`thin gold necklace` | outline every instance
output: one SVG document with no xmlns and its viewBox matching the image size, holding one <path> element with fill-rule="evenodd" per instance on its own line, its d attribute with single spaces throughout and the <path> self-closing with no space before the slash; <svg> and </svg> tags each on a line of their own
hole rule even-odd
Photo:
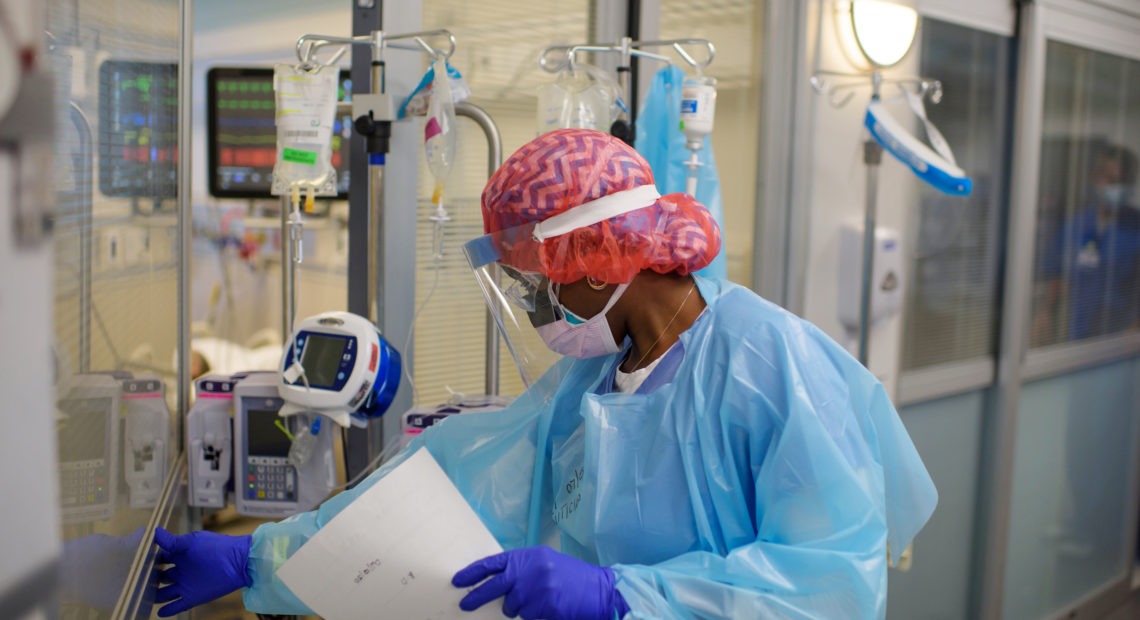
<svg viewBox="0 0 1140 620">
<path fill-rule="evenodd" d="M 696 288 L 696 283 L 694 282 L 677 310 L 657 338 L 646 351 L 630 371 L 633 372 L 637 370 L 645 359 L 654 349 L 668 331 L 672 324 L 676 319 L 686 304 L 688 299 Z"/>
</svg>

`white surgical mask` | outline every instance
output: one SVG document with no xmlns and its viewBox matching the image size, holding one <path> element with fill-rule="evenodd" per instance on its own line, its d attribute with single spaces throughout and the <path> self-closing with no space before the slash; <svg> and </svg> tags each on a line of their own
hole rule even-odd
<svg viewBox="0 0 1140 620">
<path fill-rule="evenodd" d="M 598 314 L 584 321 L 566 310 L 563 305 L 563 318 L 537 328 L 539 335 L 550 349 L 562 355 L 583 359 L 617 353 L 620 349 L 614 338 L 605 315 L 616 303 L 629 285 L 621 284 L 616 288 L 604 308 Z M 569 320 L 567 316 L 573 316 L 573 320 Z"/>
<path fill-rule="evenodd" d="M 1131 198 L 1131 187 L 1121 184 L 1116 184 L 1103 187 L 1100 191 L 1100 196 L 1101 204 L 1113 210 L 1117 210 L 1125 205 Z"/>
</svg>

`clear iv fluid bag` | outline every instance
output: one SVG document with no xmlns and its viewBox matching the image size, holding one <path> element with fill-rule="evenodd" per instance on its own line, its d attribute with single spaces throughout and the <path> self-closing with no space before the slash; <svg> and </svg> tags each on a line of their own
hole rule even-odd
<svg viewBox="0 0 1140 620">
<path fill-rule="evenodd" d="M 310 460 L 318 444 L 317 436 L 320 431 L 321 426 L 319 418 L 315 421 L 311 421 L 308 415 L 303 414 L 299 417 L 301 423 L 296 431 L 288 453 L 288 462 L 295 467 L 301 468 Z"/>
<path fill-rule="evenodd" d="M 594 66 L 579 63 L 570 69 L 560 72 L 554 82 L 540 86 L 537 93 L 538 100 L 537 121 L 539 133 L 565 128 L 582 128 L 608 132 L 613 122 L 622 116 L 626 110 L 620 86 L 608 73 Z"/>
<path fill-rule="evenodd" d="M 454 105 L 451 95 L 451 87 L 444 60 L 435 60 L 433 70 L 434 74 L 429 104 L 424 128 L 425 148 L 425 155 L 430 172 L 438 184 L 442 183 L 449 174 L 456 156 L 456 121 Z"/>
</svg>

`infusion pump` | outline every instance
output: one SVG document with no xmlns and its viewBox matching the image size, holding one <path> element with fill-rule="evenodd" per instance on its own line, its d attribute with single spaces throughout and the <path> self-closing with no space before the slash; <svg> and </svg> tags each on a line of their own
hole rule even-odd
<svg viewBox="0 0 1140 620">
<path fill-rule="evenodd" d="M 121 382 L 113 376 L 101 374 L 85 374 L 73 376 L 57 387 L 56 424 L 59 455 L 59 476 L 62 514 L 65 523 L 82 523 L 109 519 L 115 512 L 119 471 L 119 437 L 118 426 L 120 406 Z"/>
<path fill-rule="evenodd" d="M 187 416 L 187 452 L 190 463 L 189 505 L 203 508 L 222 508 L 232 502 L 240 515 L 263 517 L 281 517 L 311 509 L 327 497 L 337 483 L 333 443 L 335 426 L 314 413 L 280 417 L 283 401 L 278 392 L 279 372 L 246 372 L 231 376 L 211 375 L 197 380 L 197 400 Z M 295 437 L 310 434 L 306 458 L 300 463 L 290 457 Z"/>
<path fill-rule="evenodd" d="M 222 508 L 232 499 L 239 514 L 263 517 L 283 517 L 315 507 L 335 489 L 337 480 L 333 435 L 342 432 L 338 426 L 360 426 L 384 413 L 392 403 L 401 378 L 401 357 L 368 319 L 346 312 L 328 312 L 302 320 L 286 345 L 278 371 L 202 377 L 197 382 L 197 400 L 187 415 L 186 448 L 190 461 L 189 505 L 198 507 Z"/>
<path fill-rule="evenodd" d="M 235 503 L 239 514 L 263 517 L 281 517 L 312 509 L 328 496 L 336 485 L 336 470 L 332 438 L 336 429 L 316 414 L 298 414 L 283 418 L 278 414 L 285 403 L 278 393 L 278 373 L 257 373 L 238 382 L 234 389 Z M 312 442 L 304 457 L 298 457 L 293 445 L 306 436 Z"/>
<path fill-rule="evenodd" d="M 165 398 L 165 386 L 160 378 L 151 376 L 135 376 L 123 370 L 73 375 L 57 385 L 56 420 L 59 461 L 60 499 L 65 523 L 84 523 L 109 519 L 116 513 L 116 503 L 125 492 L 128 507 L 134 509 L 153 508 L 157 503 L 169 470 L 171 414 Z"/>
</svg>

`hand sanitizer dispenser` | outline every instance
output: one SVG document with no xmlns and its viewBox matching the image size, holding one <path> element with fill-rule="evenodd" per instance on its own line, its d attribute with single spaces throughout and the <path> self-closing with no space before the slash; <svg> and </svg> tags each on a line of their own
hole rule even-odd
<svg viewBox="0 0 1140 620">
<path fill-rule="evenodd" d="M 898 314 L 901 309 L 903 300 L 903 257 L 898 233 L 891 228 L 877 227 L 875 233 L 875 245 L 873 251 L 871 280 L 872 284 L 869 327 Z M 841 228 L 839 250 L 839 276 L 838 317 L 843 326 L 849 330 L 858 332 L 860 325 L 860 311 L 863 275 L 863 224 L 848 223 Z"/>
</svg>

